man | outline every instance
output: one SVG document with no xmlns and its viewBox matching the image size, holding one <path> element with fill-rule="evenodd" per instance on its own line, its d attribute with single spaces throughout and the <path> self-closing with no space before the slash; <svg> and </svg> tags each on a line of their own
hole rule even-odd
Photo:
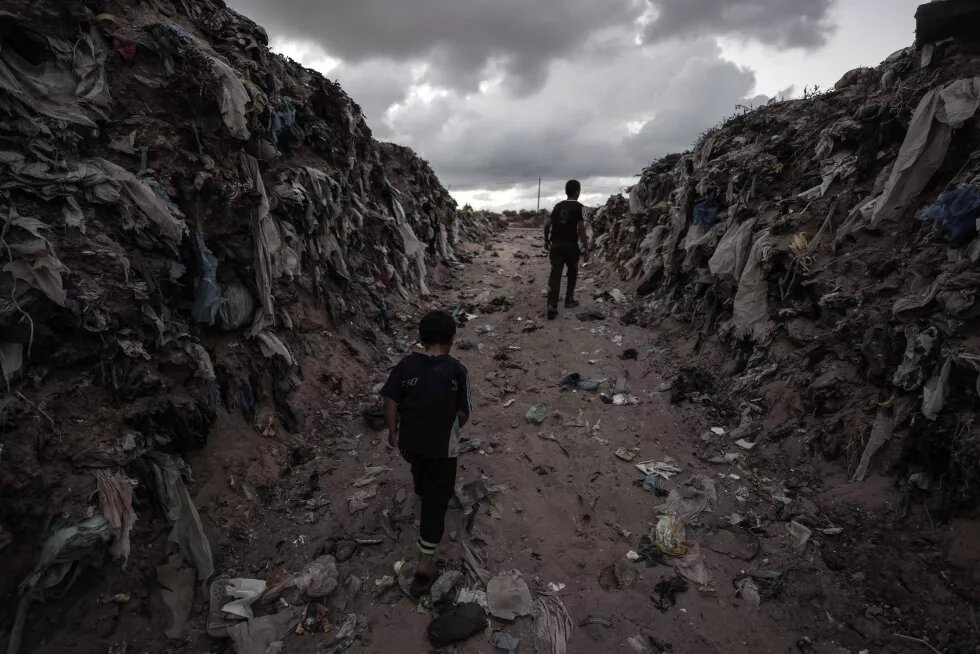
<svg viewBox="0 0 980 654">
<path fill-rule="evenodd" d="M 567 286 L 564 305 L 567 309 L 579 306 L 574 297 L 579 257 L 588 260 L 589 248 L 584 218 L 583 206 L 578 200 L 582 186 L 575 180 L 569 180 L 565 187 L 567 199 L 557 204 L 545 222 L 544 229 L 545 248 L 550 252 L 551 271 L 549 281 L 547 308 L 547 316 L 549 320 L 556 318 L 563 270 L 567 266 Z M 581 240 L 581 250 L 577 243 Z"/>
<path fill-rule="evenodd" d="M 445 518 L 449 502 L 454 495 L 461 428 L 468 422 L 472 404 L 467 369 L 449 354 L 453 345 L 456 329 L 455 319 L 446 311 L 433 311 L 423 316 L 418 331 L 425 351 L 409 354 L 396 365 L 382 390 L 389 446 L 399 448 L 404 459 L 410 464 L 415 492 L 420 503 L 420 527 L 417 545 L 419 556 L 410 591 L 416 599 L 427 590 L 433 579 L 433 556 L 444 534 Z"/>
</svg>

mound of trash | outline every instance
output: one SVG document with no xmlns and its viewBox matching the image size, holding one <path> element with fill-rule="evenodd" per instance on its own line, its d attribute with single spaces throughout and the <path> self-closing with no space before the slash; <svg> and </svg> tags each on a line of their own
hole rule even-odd
<svg viewBox="0 0 980 654">
<path fill-rule="evenodd" d="M 894 473 L 903 492 L 927 493 L 936 509 L 947 514 L 975 503 L 980 494 L 980 447 L 977 424 L 980 360 L 980 267 L 980 158 L 980 35 L 962 35 L 952 22 L 936 19 L 945 10 L 963 9 L 963 2 L 928 4 L 929 40 L 894 53 L 878 67 L 851 70 L 831 90 L 738 113 L 700 138 L 691 152 L 667 156 L 646 168 L 627 196 L 613 196 L 591 219 L 602 276 L 627 281 L 638 302 L 622 319 L 658 327 L 670 319 L 695 336 L 697 352 L 724 351 L 730 355 L 729 387 L 775 402 L 773 389 L 793 388 L 799 404 L 768 436 L 775 439 L 802 427 L 814 452 L 845 459 L 850 479 L 861 481 L 873 470 Z"/>
<path fill-rule="evenodd" d="M 5 558 L 0 584 L 4 596 L 38 600 L 64 593 L 83 568 L 108 554 L 126 561 L 134 522 L 156 516 L 170 522 L 173 557 L 202 582 L 213 573 L 212 554 L 185 484 L 190 472 L 181 454 L 205 447 L 218 412 L 238 412 L 265 434 L 302 431 L 305 418 L 290 401 L 303 379 L 299 355 L 314 353 L 312 342 L 355 322 L 360 334 L 390 330 L 388 301 L 425 293 L 432 266 L 456 263 L 455 247 L 461 238 L 477 238 L 492 226 L 482 216 L 462 216 L 428 165 L 407 148 L 375 142 L 360 109 L 337 84 L 269 50 L 265 30 L 215 0 L 157 0 L 151 3 L 12 0 L 0 14 L 0 366 L 5 393 L 0 403 L 0 546 Z M 147 507 L 151 517 L 139 518 L 135 506 Z"/>
</svg>

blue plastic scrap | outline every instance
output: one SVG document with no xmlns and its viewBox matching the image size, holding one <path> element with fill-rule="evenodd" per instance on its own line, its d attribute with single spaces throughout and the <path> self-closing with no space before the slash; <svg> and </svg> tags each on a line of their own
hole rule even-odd
<svg viewBox="0 0 980 654">
<path fill-rule="evenodd" d="M 698 203 L 694 207 L 694 224 L 699 225 L 711 226 L 718 222 L 718 213 L 720 208 L 720 204 L 714 191 L 708 193 L 705 199 Z"/>
<path fill-rule="evenodd" d="M 284 108 L 279 110 L 270 110 L 269 126 L 268 129 L 273 143 L 278 143 L 281 131 L 285 128 L 290 127 L 295 124 L 296 118 L 296 109 L 287 101 Z"/>
<path fill-rule="evenodd" d="M 944 233 L 947 239 L 953 241 L 959 241 L 976 233 L 977 229 L 976 221 L 980 216 L 980 190 L 976 186 L 968 185 L 946 192 L 939 196 L 935 202 L 923 208 L 919 213 L 920 219 L 934 222 Z"/>
<path fill-rule="evenodd" d="M 217 273 L 218 261 L 214 254 L 207 248 L 202 232 L 198 229 L 193 235 L 201 273 L 200 279 L 196 280 L 195 300 L 192 309 L 192 317 L 195 322 L 213 325 L 221 303 L 221 290 L 217 281 Z"/>
<path fill-rule="evenodd" d="M 490 642 L 497 649 L 506 651 L 510 654 L 516 654 L 520 641 L 516 638 L 502 631 L 495 631 L 493 634 Z"/>
</svg>

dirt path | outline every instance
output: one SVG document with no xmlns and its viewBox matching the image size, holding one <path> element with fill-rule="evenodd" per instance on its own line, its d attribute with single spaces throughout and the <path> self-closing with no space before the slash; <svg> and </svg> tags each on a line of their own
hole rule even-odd
<svg viewBox="0 0 980 654">
<path fill-rule="evenodd" d="M 842 469 L 805 450 L 806 429 L 785 437 L 763 432 L 753 450 L 740 450 L 728 434 L 706 444 L 701 437 L 716 425 L 730 430 L 738 424 L 738 402 L 718 396 L 671 404 L 661 372 L 693 360 L 722 379 L 733 379 L 690 350 L 693 339 L 620 324 L 626 307 L 593 300 L 596 283 L 588 266 L 581 271 L 580 308 L 549 322 L 542 320 L 547 267 L 537 230 L 510 230 L 482 246 L 471 262 L 433 279 L 436 298 L 396 310 L 399 327 L 413 335 L 419 316 L 430 308 L 508 298 L 510 307 L 479 315 L 459 331 L 457 355 L 470 370 L 476 409 L 465 433 L 473 448 L 460 458 L 459 484 L 481 480 L 495 492 L 480 507 L 469 538 L 490 574 L 518 569 L 534 593 L 554 584 L 575 625 L 568 653 L 634 652 L 627 639 L 655 637 L 661 651 L 843 654 L 868 649 L 875 652 L 928 651 L 922 644 L 893 637 L 895 631 L 915 636 L 947 633 L 974 644 L 977 626 L 967 602 L 971 579 L 948 565 L 976 566 L 980 533 L 970 521 L 934 526 L 919 511 L 913 524 L 893 522 L 895 495 L 886 476 L 848 485 Z M 324 606 L 334 626 L 355 612 L 364 628 L 351 651 L 381 654 L 430 652 L 425 629 L 432 618 L 382 582 L 400 559 L 415 558 L 413 516 L 407 467 L 359 413 L 401 353 L 392 348 L 380 356 L 369 331 L 350 325 L 344 337 L 311 323 L 296 334 L 305 380 L 291 400 L 308 418 L 303 434 L 263 436 L 244 421 L 239 410 L 221 413 L 205 448 L 189 458 L 196 480 L 191 489 L 210 540 L 218 573 L 274 581 L 305 566 L 326 542 L 337 546 L 340 585 Z M 186 638 L 167 642 L 162 635 L 170 620 L 152 572 L 165 557 L 166 537 L 147 506 L 136 528 L 130 566 L 90 570 L 65 599 L 34 608 L 25 639 L 38 652 L 231 652 L 230 644 L 206 638 L 207 600 L 197 593 Z M 687 530 L 688 541 L 698 543 L 711 583 L 691 586 L 663 611 L 654 604 L 656 583 L 676 577 L 675 567 L 625 560 L 657 523 L 661 498 L 639 486 L 644 476 L 633 463 L 666 460 L 682 470 L 665 487 L 683 490 L 689 480 L 711 479 L 717 496 Z M 462 569 L 462 512 L 451 510 L 440 558 L 448 567 Z M 748 574 L 779 573 L 777 584 L 759 584 L 765 600 L 760 604 L 736 596 L 735 582 Z M 332 632 L 288 637 L 286 652 L 321 654 Z M 598 391 L 560 391 L 558 381 L 568 372 L 605 380 Z M 531 652 L 532 619 L 494 625 L 523 640 L 519 652 Z M 604 404 L 599 392 L 611 392 L 622 377 L 638 404 Z M 798 552 L 786 528 L 793 517 L 813 529 L 807 544 Z M 525 423 L 525 411 L 536 403 L 547 403 L 549 416 L 541 426 Z M 486 639 L 477 635 L 451 652 L 495 652 Z M 348 498 L 371 487 L 378 490 L 359 511 L 351 512 Z M 730 528 L 734 512 L 754 521 L 756 535 Z M 369 466 L 389 467 L 367 485 L 355 487 Z M 583 322 L 575 314 L 593 308 L 608 315 L 604 321 Z M 129 603 L 102 605 L 96 597 L 132 593 Z M 640 449 L 632 464 L 613 455 L 619 447 Z M 742 454 L 734 464 L 708 462 L 726 451 Z M 639 351 L 636 361 L 619 358 L 627 347 Z M 580 625 L 590 615 L 607 622 Z M 288 601 L 301 607 L 306 600 L 297 595 Z M 782 411 L 770 401 L 768 415 Z"/>
<path fill-rule="evenodd" d="M 705 422 L 669 401 L 658 389 L 663 383 L 648 349 L 651 333 L 639 327 L 622 327 L 617 320 L 582 322 L 574 314 L 595 307 L 609 314 L 610 307 L 593 302 L 594 281 L 587 266 L 582 272 L 579 309 L 562 313 L 554 323 L 542 320 L 547 270 L 537 231 L 511 230 L 468 265 L 442 303 L 471 300 L 485 292 L 513 300 L 511 309 L 479 316 L 462 329 L 458 338 L 476 347 L 454 352 L 470 370 L 477 410 L 465 436 L 482 441 L 481 448 L 461 457 L 459 482 L 478 480 L 503 487 L 476 519 L 475 533 L 482 537 L 490 573 L 519 569 L 533 590 L 552 582 L 566 585 L 559 594 L 576 624 L 569 653 L 632 651 L 626 639 L 641 634 L 652 635 L 678 652 L 778 652 L 792 650 L 802 635 L 787 624 L 786 606 L 778 602 L 755 606 L 736 597 L 732 581 L 740 572 L 766 568 L 771 556 L 793 557 L 783 524 L 771 525 L 761 553 L 753 563 L 706 550 L 702 552 L 713 579 L 712 590 L 699 592 L 694 586 L 677 596 L 677 605 L 661 612 L 651 602 L 656 582 L 676 576 L 671 566 L 620 565 L 636 574 L 635 583 L 600 580 L 601 573 L 620 561 L 657 522 L 656 506 L 664 500 L 636 485 L 644 474 L 613 455 L 617 447 L 639 447 L 638 461 L 671 459 L 682 471 L 667 486 L 702 473 L 714 479 L 718 498 L 701 522 L 706 524 L 748 507 L 733 497 L 747 482 L 731 478 L 729 466 L 711 466 L 696 459 L 693 445 L 705 428 Z M 424 632 L 427 620 L 405 601 L 367 614 L 378 621 L 366 652 L 425 651 Z M 599 391 L 612 391 L 618 377 L 628 376 L 628 392 L 640 401 L 635 405 L 604 404 L 597 392 L 559 390 L 558 381 L 568 371 L 606 380 Z M 525 424 L 524 415 L 530 404 L 547 403 L 550 417 L 540 426 Z M 396 456 L 378 453 L 370 462 L 395 467 L 394 481 L 408 482 Z M 531 620 L 526 618 L 504 628 L 530 645 Z M 461 652 L 495 652 L 491 645 L 473 638 Z M 452 562 L 462 558 L 461 546 L 452 542 L 440 552 Z M 588 615 L 605 618 L 612 626 L 577 624 Z M 400 551 L 408 557 L 413 533 L 404 529 Z M 626 347 L 640 351 L 636 362 L 619 359 Z M 459 530 L 460 513 L 451 513 L 449 530 Z M 478 326 L 492 326 L 492 332 L 477 336 Z M 392 643 L 384 634 L 395 633 L 404 638 Z M 524 333 L 531 320 L 540 328 Z"/>
</svg>

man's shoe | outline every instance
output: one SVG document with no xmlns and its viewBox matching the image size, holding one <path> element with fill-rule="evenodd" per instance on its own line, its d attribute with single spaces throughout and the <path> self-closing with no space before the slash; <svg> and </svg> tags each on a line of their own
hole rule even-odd
<svg viewBox="0 0 980 654">
<path fill-rule="evenodd" d="M 558 312 L 556 307 L 549 307 L 547 310 L 547 319 L 550 320 L 554 320 L 557 316 Z"/>
<path fill-rule="evenodd" d="M 573 299 L 569 300 L 566 300 L 564 304 L 565 308 L 574 308 L 579 306 L 579 302 Z"/>
</svg>

